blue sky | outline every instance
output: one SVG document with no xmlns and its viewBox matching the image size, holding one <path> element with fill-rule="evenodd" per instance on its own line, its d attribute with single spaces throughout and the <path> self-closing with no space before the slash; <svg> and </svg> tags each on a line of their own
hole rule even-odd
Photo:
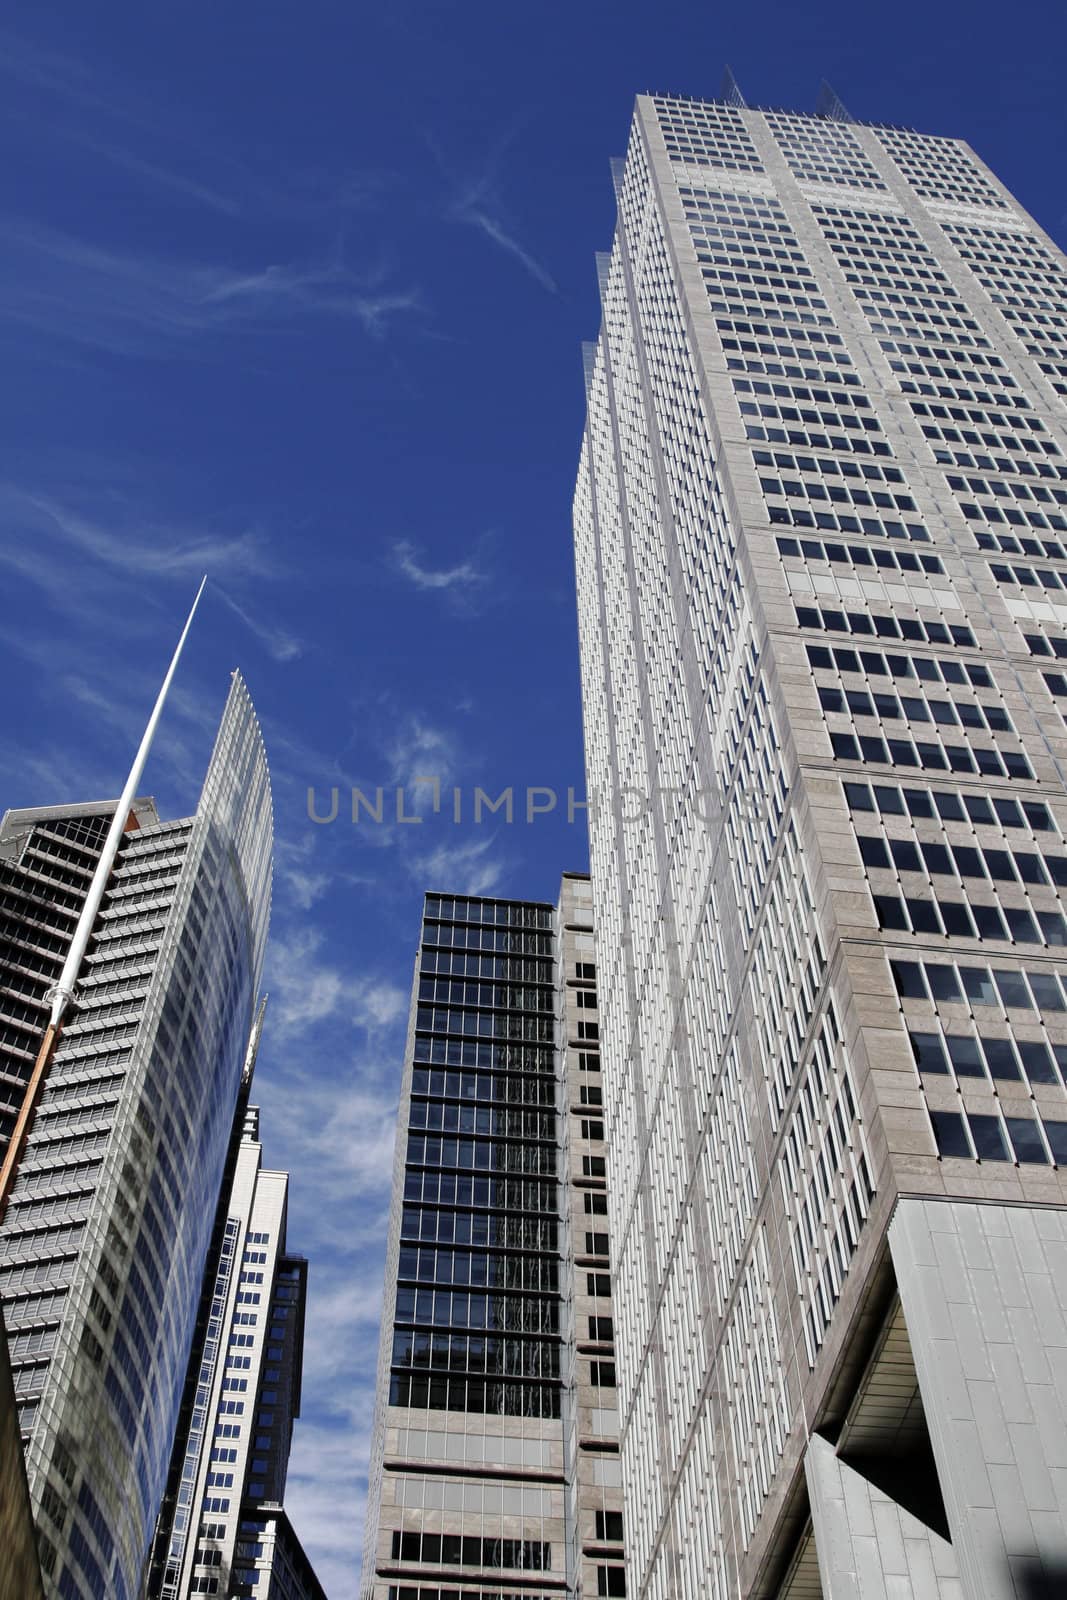
<svg viewBox="0 0 1067 1600">
<path fill-rule="evenodd" d="M 405 0 L 103 8 L 14 2 L 0 17 L 0 566 L 6 595 L 0 618 L 2 804 L 24 805 L 115 794 L 200 571 L 212 576 L 146 786 L 169 816 L 192 808 L 231 666 L 244 670 L 263 722 L 274 781 L 278 854 L 267 1029 L 258 1076 L 268 1160 L 292 1167 L 290 1242 L 312 1258 L 305 1402 L 291 1473 L 291 1509 L 333 1600 L 356 1595 L 394 1109 L 421 893 L 428 886 L 554 898 L 560 870 L 586 864 L 585 828 L 561 815 L 567 786 L 583 789 L 569 515 L 583 404 L 579 343 L 598 328 L 593 252 L 610 247 L 614 208 L 607 160 L 624 152 L 633 93 L 643 89 L 714 95 L 727 60 L 751 103 L 811 108 L 824 75 L 856 116 L 966 137 L 1062 243 L 1067 226 L 1063 173 L 1063 8 L 1046 5 L 769 3 L 728 9 L 693 3 L 418 4 Z M 469 803 L 475 787 L 555 788 L 562 809 L 533 823 L 452 823 L 449 809 L 417 825 L 345 821 L 351 786 L 394 788 L 433 773 Z M 343 791 L 340 820 L 317 828 L 306 817 L 309 785 L 324 805 L 331 785 Z"/>
</svg>

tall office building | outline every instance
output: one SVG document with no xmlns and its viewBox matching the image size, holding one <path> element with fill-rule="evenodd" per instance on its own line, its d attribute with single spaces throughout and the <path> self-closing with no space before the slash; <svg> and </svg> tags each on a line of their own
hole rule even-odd
<svg viewBox="0 0 1067 1600">
<path fill-rule="evenodd" d="M 6 1208 L 0 1228 L 0 1283 L 33 1512 L 48 1600 L 133 1599 L 139 1592 L 149 1540 L 162 1496 L 208 1248 L 259 987 L 269 909 L 272 835 L 269 781 L 259 728 L 244 685 L 235 674 L 195 816 L 163 823 L 148 800 L 133 805 L 92 931 L 75 994 L 57 1036 L 48 1028 L 49 1009 L 116 806 L 104 803 L 7 812 L 0 827 L 0 1090 L 6 1101 L 5 1143 L 18 1164 L 4 1170 Z"/>
<path fill-rule="evenodd" d="M 258 1108 L 247 1104 L 255 1048 L 246 1067 L 231 1160 L 219 1206 L 168 1485 L 155 1540 L 147 1594 L 150 1600 L 184 1600 L 200 1594 L 268 1599 L 276 1593 L 288 1600 L 324 1600 L 324 1593 L 282 1508 L 294 1419 L 299 1417 L 307 1275 L 307 1260 L 288 1251 L 286 1240 L 289 1175 L 263 1167 Z"/>
<path fill-rule="evenodd" d="M 896 1595 L 1002 1597 L 1067 1591 L 1067 1184 L 1067 918 L 1067 735 L 1067 426 L 1067 274 L 1061 253 L 964 143 L 854 122 L 830 96 L 817 116 L 747 109 L 733 84 L 720 101 L 640 97 L 618 183 L 618 229 L 600 269 L 603 328 L 586 358 L 588 413 L 574 510 L 612 1231 L 616 1252 L 615 1317 L 630 1593 L 653 1600 Z"/>
<path fill-rule="evenodd" d="M 595 963 L 588 879 L 567 874 L 557 904 L 430 894 L 426 898 L 401 1096 L 362 1585 L 363 1600 L 509 1600 L 625 1594 Z"/>
</svg>

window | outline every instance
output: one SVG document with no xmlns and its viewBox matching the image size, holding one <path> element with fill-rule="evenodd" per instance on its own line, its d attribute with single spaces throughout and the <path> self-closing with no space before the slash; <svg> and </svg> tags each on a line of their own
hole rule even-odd
<svg viewBox="0 0 1067 1600">
<path fill-rule="evenodd" d="M 971 1160 L 972 1155 L 963 1116 L 955 1112 L 933 1111 L 931 1116 L 938 1153 L 943 1157 L 959 1157 Z"/>
<path fill-rule="evenodd" d="M 1005 1121 L 1010 1139 L 1015 1152 L 1016 1160 L 1021 1164 L 1048 1164 L 1049 1158 L 1041 1136 L 1040 1124 L 1031 1117 L 1006 1117 Z"/>
<path fill-rule="evenodd" d="M 616 1370 L 614 1361 L 595 1360 L 590 1362 L 590 1380 L 593 1385 L 599 1387 L 616 1387 Z"/>
<path fill-rule="evenodd" d="M 590 1316 L 589 1321 L 589 1340 L 600 1342 L 613 1342 L 613 1319 L 609 1316 Z"/>
<path fill-rule="evenodd" d="M 597 1591 L 598 1596 L 619 1597 L 626 1597 L 625 1570 L 620 1566 L 598 1566 L 597 1571 L 598 1586 Z"/>
<path fill-rule="evenodd" d="M 1006 1144 L 999 1116 L 992 1114 L 981 1114 L 971 1112 L 968 1118 L 976 1155 L 979 1160 L 1005 1162 L 1011 1159 Z"/>
<path fill-rule="evenodd" d="M 587 1294 L 594 1297 L 611 1297 L 611 1279 L 609 1274 L 599 1273 L 588 1273 L 586 1278 L 587 1284 Z"/>
<path fill-rule="evenodd" d="M 623 1513 L 620 1511 L 596 1510 L 596 1535 L 598 1540 L 622 1543 L 623 1538 Z"/>
</svg>

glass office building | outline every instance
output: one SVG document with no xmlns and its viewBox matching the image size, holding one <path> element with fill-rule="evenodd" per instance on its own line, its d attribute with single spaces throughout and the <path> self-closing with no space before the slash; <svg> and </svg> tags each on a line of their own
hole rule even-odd
<svg viewBox="0 0 1067 1600">
<path fill-rule="evenodd" d="M 1067 268 L 1052 241 L 963 142 L 853 122 L 831 97 L 817 116 L 748 109 L 733 84 L 719 101 L 640 96 L 617 184 L 618 220 L 611 252 L 599 262 L 603 325 L 585 360 L 588 412 L 574 509 L 603 1061 L 629 1587 L 648 1600 L 909 1594 L 1001 1599 L 1067 1587 L 1067 1378 L 1061 1357 L 1067 1285 L 1067 906 L 1067 677 Z"/>
<path fill-rule="evenodd" d="M 620 1501 L 593 940 L 588 880 L 567 874 L 558 904 L 431 894 L 426 897 L 401 1098 L 362 1590 L 365 1600 L 545 1600 L 558 1595 L 623 1593 Z"/>
<path fill-rule="evenodd" d="M 0 1287 L 46 1593 L 52 1597 L 135 1597 L 164 1486 L 209 1241 L 258 992 L 269 911 L 272 837 L 269 779 L 258 725 L 243 682 L 234 676 L 195 816 L 161 823 L 150 801 L 134 805 L 93 932 L 75 999 L 62 1028 L 0 1227 Z M 9 1133 L 48 1019 L 47 991 L 57 977 L 115 806 L 105 804 L 7 812 L 0 829 L 0 873 L 5 887 L 0 953 L 4 990 L 0 1069 Z"/>
</svg>

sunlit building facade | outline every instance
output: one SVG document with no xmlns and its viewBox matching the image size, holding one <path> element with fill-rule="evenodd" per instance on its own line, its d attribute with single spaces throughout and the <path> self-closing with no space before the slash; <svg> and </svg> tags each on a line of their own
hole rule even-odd
<svg viewBox="0 0 1067 1600">
<path fill-rule="evenodd" d="M 0 1229 L 0 1284 L 31 1499 L 47 1595 L 68 1600 L 137 1596 L 166 1477 L 208 1248 L 258 995 L 269 911 L 272 843 L 270 785 L 258 723 L 242 681 L 235 674 L 195 816 L 163 823 L 149 801 L 133 807 L 9 1195 Z M 48 991 L 57 979 L 115 804 L 9 811 L 0 826 L 2 1028 L 0 1074 L 9 1136 L 48 1018 Z"/>
<path fill-rule="evenodd" d="M 612 252 L 600 262 L 603 327 L 585 356 L 588 414 L 574 508 L 615 1304 L 614 1318 L 630 1594 L 652 1600 L 919 1595 L 991 1600 L 1067 1589 L 1067 1376 L 1061 1356 L 1067 1289 L 1067 906 L 1067 676 L 1067 268 L 1056 247 L 964 143 L 851 122 L 832 99 L 817 117 L 747 109 L 734 89 L 718 102 L 641 96 L 617 180 L 618 220 Z"/>
<path fill-rule="evenodd" d="M 426 897 L 401 1098 L 361 1594 L 364 1600 L 507 1600 L 625 1594 L 596 979 L 588 878 L 567 874 L 557 904 L 433 894 Z"/>
<path fill-rule="evenodd" d="M 202 1294 L 202 1307 L 186 1382 L 186 1397 L 179 1423 L 147 1588 L 148 1600 L 184 1600 L 200 1594 L 269 1600 L 271 1563 L 263 1561 L 260 1507 L 271 1506 L 270 1522 L 276 1522 L 284 1498 L 293 1427 L 300 1408 L 308 1262 L 287 1249 L 288 1174 L 264 1167 L 257 1106 L 239 1105 L 240 1133 L 220 1203 Z M 285 1548 L 301 1549 L 287 1520 L 281 1544 L 272 1534 L 271 1548 L 282 1562 Z"/>
</svg>

